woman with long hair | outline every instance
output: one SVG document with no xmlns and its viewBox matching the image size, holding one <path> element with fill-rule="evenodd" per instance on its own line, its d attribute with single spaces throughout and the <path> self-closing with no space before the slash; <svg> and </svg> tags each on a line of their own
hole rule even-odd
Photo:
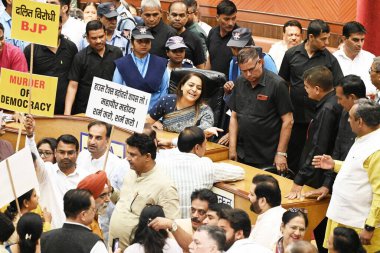
<svg viewBox="0 0 380 253">
<path fill-rule="evenodd" d="M 44 220 L 47 224 L 44 231 L 50 230 L 51 214 L 45 210 L 42 212 L 38 207 L 38 202 L 39 198 L 37 194 L 35 189 L 33 188 L 17 198 L 20 208 L 20 214 L 18 213 L 16 201 L 14 200 L 9 204 L 5 212 L 8 217 L 13 223 L 16 228 L 20 218 L 24 215 L 34 210 L 39 215 L 44 217 Z M 8 239 L 7 243 L 10 244 L 16 243 L 18 240 L 17 233 L 13 233 L 13 235 Z"/>
<path fill-rule="evenodd" d="M 123 253 L 182 253 L 183 251 L 174 239 L 168 237 L 168 232 L 163 229 L 157 231 L 152 228 L 148 226 L 149 222 L 158 217 L 165 217 L 164 211 L 161 206 L 155 205 L 147 205 L 142 211 L 140 216 L 138 225 L 136 227 L 134 233 L 132 233 L 133 238 L 132 243 Z"/>
<path fill-rule="evenodd" d="M 217 133 L 217 128 L 213 127 L 214 122 L 214 118 L 212 110 L 208 105 L 204 104 L 202 99 L 204 88 L 204 77 L 200 74 L 192 72 L 184 76 L 180 81 L 177 86 L 176 94 L 170 94 L 160 99 L 148 112 L 146 123 L 153 124 L 161 118 L 162 120 L 163 130 L 178 133 L 190 126 L 197 126 L 203 130 L 207 138 Z"/>
<path fill-rule="evenodd" d="M 335 228 L 333 233 L 330 237 L 328 243 L 328 249 L 330 253 L 365 253 L 366 251 L 362 245 L 359 236 L 356 231 L 350 228 L 342 227 L 339 227 Z"/>
<path fill-rule="evenodd" d="M 283 214 L 281 228 L 280 228 L 283 235 L 277 242 L 275 246 L 275 253 L 284 253 L 284 249 L 286 249 L 288 245 L 290 245 L 298 241 L 303 240 L 308 224 L 308 219 L 306 213 L 300 209 L 296 208 L 291 208 Z"/>
<path fill-rule="evenodd" d="M 42 138 L 37 144 L 38 153 L 39 153 L 43 161 L 46 162 L 56 163 L 55 154 L 55 150 L 57 146 L 57 142 L 55 138 Z"/>
<path fill-rule="evenodd" d="M 43 223 L 41 218 L 38 214 L 32 213 L 27 213 L 22 216 L 18 222 L 16 230 L 19 237 L 18 243 L 11 246 L 10 249 L 12 253 L 40 253 L 40 239 L 43 229 Z"/>
</svg>

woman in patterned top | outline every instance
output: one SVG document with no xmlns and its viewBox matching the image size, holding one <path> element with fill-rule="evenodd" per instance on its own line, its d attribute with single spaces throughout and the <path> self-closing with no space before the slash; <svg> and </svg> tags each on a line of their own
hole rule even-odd
<svg viewBox="0 0 380 253">
<path fill-rule="evenodd" d="M 197 126 L 203 130 L 207 138 L 213 135 L 217 135 L 217 131 L 223 131 L 213 126 L 214 122 L 214 117 L 211 108 L 202 102 L 203 80 L 203 76 L 197 73 L 189 73 L 181 79 L 177 86 L 177 90 L 176 94 L 170 94 L 162 98 L 149 110 L 146 122 L 152 124 L 162 118 L 162 126 L 163 130 L 173 132 L 179 133 L 185 128 L 191 126 Z"/>
</svg>

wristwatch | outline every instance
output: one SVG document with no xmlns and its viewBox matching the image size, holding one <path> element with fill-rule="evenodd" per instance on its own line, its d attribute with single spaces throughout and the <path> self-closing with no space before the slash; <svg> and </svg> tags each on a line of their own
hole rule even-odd
<svg viewBox="0 0 380 253">
<path fill-rule="evenodd" d="M 281 152 L 277 151 L 276 154 L 277 155 L 283 156 L 287 158 L 287 156 L 288 156 L 286 152 Z"/>
<path fill-rule="evenodd" d="M 368 224 L 365 224 L 364 229 L 369 232 L 373 232 L 375 229 L 375 227 L 367 225 Z"/>
<path fill-rule="evenodd" d="M 176 232 L 178 228 L 177 224 L 174 220 L 171 227 L 169 230 L 171 233 Z"/>
</svg>

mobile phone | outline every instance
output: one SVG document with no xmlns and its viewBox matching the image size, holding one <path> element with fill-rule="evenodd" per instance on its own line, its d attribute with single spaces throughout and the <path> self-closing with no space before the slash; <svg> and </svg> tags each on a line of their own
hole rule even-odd
<svg viewBox="0 0 380 253">
<path fill-rule="evenodd" d="M 112 252 L 115 252 L 119 247 L 119 238 L 114 238 L 112 244 Z"/>
</svg>

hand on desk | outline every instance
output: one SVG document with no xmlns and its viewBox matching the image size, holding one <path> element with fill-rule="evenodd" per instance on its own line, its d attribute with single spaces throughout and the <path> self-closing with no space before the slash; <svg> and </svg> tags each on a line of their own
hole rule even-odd
<svg viewBox="0 0 380 253">
<path fill-rule="evenodd" d="M 329 191 L 329 189 L 327 187 L 323 186 L 315 190 L 307 192 L 303 195 L 307 198 L 316 198 L 317 200 L 318 201 L 323 199 L 328 195 Z"/>
<path fill-rule="evenodd" d="M 163 125 L 160 121 L 156 121 L 152 126 L 153 129 L 162 130 L 163 130 Z"/>
<path fill-rule="evenodd" d="M 229 133 L 227 133 L 219 139 L 218 144 L 224 145 L 227 146 L 229 145 Z"/>
<path fill-rule="evenodd" d="M 290 192 L 285 196 L 285 197 L 291 200 L 295 199 L 299 199 L 301 197 L 301 193 L 303 186 L 298 185 L 296 184 L 294 182 Z"/>
</svg>

